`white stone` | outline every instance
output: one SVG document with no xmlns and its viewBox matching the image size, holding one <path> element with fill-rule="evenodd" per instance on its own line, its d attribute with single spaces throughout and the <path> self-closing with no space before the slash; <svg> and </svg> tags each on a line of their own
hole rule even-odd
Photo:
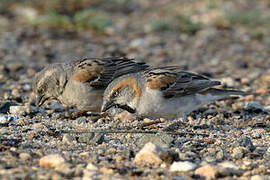
<svg viewBox="0 0 270 180">
<path fill-rule="evenodd" d="M 229 168 L 237 170 L 240 168 L 237 166 L 232 162 L 228 161 L 225 161 L 218 164 L 218 165 L 224 168 Z"/>
<path fill-rule="evenodd" d="M 143 48 L 144 47 L 148 47 L 149 46 L 149 42 L 148 41 L 144 39 L 138 38 L 139 39 L 134 39 L 132 42 L 131 40 L 130 47 L 135 48 L 139 48 L 139 47 Z"/>
<path fill-rule="evenodd" d="M 10 106 L 9 111 L 11 114 L 16 115 L 25 115 L 29 113 L 30 113 L 30 107 L 26 106 Z"/>
<path fill-rule="evenodd" d="M 98 169 L 94 164 L 90 163 L 88 163 L 88 165 L 86 167 L 87 170 L 97 171 Z"/>
<path fill-rule="evenodd" d="M 183 161 L 185 162 L 174 162 L 170 167 L 170 171 L 173 172 L 185 172 L 193 170 L 197 167 L 197 165 L 193 163 L 188 161 Z"/>
<path fill-rule="evenodd" d="M 265 177 L 260 175 L 255 175 L 251 177 L 251 180 L 266 180 L 269 179 Z"/>
<path fill-rule="evenodd" d="M 14 13 L 19 16 L 22 17 L 23 17 L 29 20 L 34 20 L 38 15 L 38 13 L 36 9 L 30 7 L 20 6 L 15 6 L 13 9 Z"/>
</svg>

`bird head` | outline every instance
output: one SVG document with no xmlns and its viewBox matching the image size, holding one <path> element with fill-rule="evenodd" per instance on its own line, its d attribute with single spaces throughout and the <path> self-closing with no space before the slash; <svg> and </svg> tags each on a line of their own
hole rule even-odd
<svg viewBox="0 0 270 180">
<path fill-rule="evenodd" d="M 131 113 L 135 113 L 136 111 L 136 107 L 139 101 L 140 97 L 142 93 L 141 89 L 136 79 L 130 75 L 126 75 L 116 79 L 112 82 L 109 85 L 104 92 L 103 103 L 101 111 L 104 112 L 113 107 L 118 108 L 122 108 L 120 109 L 126 110 Z"/>
<path fill-rule="evenodd" d="M 46 101 L 52 99 L 59 100 L 58 98 L 62 93 L 64 89 L 67 79 L 66 74 L 63 67 L 62 68 L 62 64 L 53 64 L 48 66 L 41 71 L 36 74 L 33 81 L 32 87 L 36 97 L 35 102 L 36 105 L 39 106 L 43 105 Z"/>
</svg>

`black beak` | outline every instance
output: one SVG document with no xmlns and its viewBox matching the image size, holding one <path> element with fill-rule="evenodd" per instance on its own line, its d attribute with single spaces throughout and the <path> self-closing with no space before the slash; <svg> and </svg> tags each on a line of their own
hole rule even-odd
<svg viewBox="0 0 270 180">
<path fill-rule="evenodd" d="M 101 109 L 101 112 L 105 112 L 112 107 L 116 106 L 115 105 L 113 101 L 104 101 Z"/>
<path fill-rule="evenodd" d="M 101 112 L 104 112 L 113 107 L 119 108 L 127 111 L 131 113 L 135 113 L 136 111 L 137 110 L 133 109 L 126 105 L 122 105 L 116 104 L 112 101 L 104 101 L 103 106 L 102 104 Z"/>
<path fill-rule="evenodd" d="M 35 101 L 35 105 L 39 107 L 40 106 L 42 106 L 48 98 L 45 98 L 44 94 L 43 96 L 40 96 L 36 95 Z"/>
</svg>

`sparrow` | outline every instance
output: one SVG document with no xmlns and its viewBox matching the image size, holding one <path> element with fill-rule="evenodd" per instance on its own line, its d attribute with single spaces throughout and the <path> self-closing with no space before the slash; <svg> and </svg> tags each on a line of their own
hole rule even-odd
<svg viewBox="0 0 270 180">
<path fill-rule="evenodd" d="M 125 74 L 138 72 L 149 67 L 148 64 L 136 62 L 134 60 L 123 57 L 117 58 L 111 57 L 113 58 L 87 58 L 66 63 L 57 63 L 51 64 L 46 67 L 35 75 L 33 82 L 33 91 L 36 97 L 36 105 L 39 106 L 43 105 L 48 100 L 56 100 L 66 107 L 74 107 L 81 111 L 100 112 L 104 91 L 108 84 L 114 79 Z"/>
<path fill-rule="evenodd" d="M 204 105 L 217 100 L 224 99 L 231 95 L 245 95 L 246 93 L 241 91 L 233 90 L 218 89 L 213 87 L 221 84 L 221 82 L 211 80 L 201 75 L 189 72 L 181 71 L 181 67 L 175 66 L 162 67 L 150 68 L 140 72 L 125 75 L 115 79 L 109 84 L 104 93 L 103 99 L 102 112 L 104 112 L 113 107 L 116 108 L 120 108 L 137 115 L 141 117 L 166 118 L 168 119 L 181 118 L 186 119 L 186 115 Z"/>
</svg>

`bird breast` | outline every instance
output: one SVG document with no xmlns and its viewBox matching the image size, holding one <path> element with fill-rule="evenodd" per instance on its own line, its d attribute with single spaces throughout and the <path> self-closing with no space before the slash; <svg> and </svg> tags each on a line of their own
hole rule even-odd
<svg viewBox="0 0 270 180">
<path fill-rule="evenodd" d="M 99 112 L 102 104 L 102 100 L 104 89 L 95 89 L 93 88 L 89 85 L 90 84 L 72 81 L 68 82 L 63 93 L 61 98 L 61 102 L 66 105 L 75 107 L 80 110 L 84 110 L 96 112 Z"/>
</svg>

